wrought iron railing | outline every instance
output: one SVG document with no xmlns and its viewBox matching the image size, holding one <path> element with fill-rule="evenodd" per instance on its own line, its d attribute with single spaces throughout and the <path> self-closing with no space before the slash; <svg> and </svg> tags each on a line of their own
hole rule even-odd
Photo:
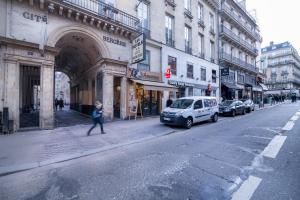
<svg viewBox="0 0 300 200">
<path fill-rule="evenodd" d="M 220 54 L 220 60 L 224 60 L 228 62 L 238 66 L 244 69 L 257 73 L 259 72 L 259 69 L 252 64 L 246 62 L 238 58 L 223 51 L 221 51 Z"/>
<path fill-rule="evenodd" d="M 191 54 L 192 54 L 192 50 L 190 42 L 186 42 L 185 45 L 185 52 Z"/>
<path fill-rule="evenodd" d="M 166 45 L 173 47 L 175 47 L 175 41 L 171 38 L 166 37 Z"/>
<path fill-rule="evenodd" d="M 243 24 L 239 16 L 238 16 L 233 12 L 231 10 L 228 6 L 223 3 L 221 6 L 221 11 L 228 13 L 226 14 L 232 17 L 239 25 L 240 26 L 242 27 L 256 39 L 259 40 L 261 40 L 261 37 L 259 33 L 252 29 L 250 29 L 252 28 L 248 26 L 244 24 Z"/>
<path fill-rule="evenodd" d="M 60 3 L 67 4 L 70 6 L 83 10 L 102 18 L 102 19 L 116 23 L 131 29 L 139 31 L 140 23 L 139 19 L 129 14 L 114 7 L 99 0 L 55 0 Z"/>
<path fill-rule="evenodd" d="M 223 33 L 230 37 L 232 39 L 236 41 L 236 43 L 240 44 L 245 48 L 247 49 L 253 53 L 257 55 L 258 53 L 258 51 L 255 46 L 246 41 L 236 34 L 234 32 L 223 25 L 220 28 L 220 33 Z"/>
</svg>

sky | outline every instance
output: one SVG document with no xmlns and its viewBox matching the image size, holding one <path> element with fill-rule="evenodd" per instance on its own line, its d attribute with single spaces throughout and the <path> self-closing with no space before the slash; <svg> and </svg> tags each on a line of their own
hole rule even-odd
<svg viewBox="0 0 300 200">
<path fill-rule="evenodd" d="M 258 22 L 260 29 L 262 38 L 263 36 L 262 48 L 269 45 L 270 41 L 274 41 L 275 44 L 284 42 L 288 41 L 300 52 L 300 0 L 246 0 L 247 10 L 251 12 L 251 10 L 255 9 Z"/>
</svg>

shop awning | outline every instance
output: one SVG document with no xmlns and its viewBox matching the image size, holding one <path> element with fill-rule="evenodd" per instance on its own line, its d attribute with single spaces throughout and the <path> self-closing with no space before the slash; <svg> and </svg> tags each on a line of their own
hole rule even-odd
<svg viewBox="0 0 300 200">
<path fill-rule="evenodd" d="M 143 85 L 145 90 L 149 90 L 162 91 L 176 91 L 174 92 L 178 91 L 178 88 L 175 87 L 164 83 L 162 82 L 157 82 L 142 80 L 130 79 L 133 81 L 139 84 Z"/>
<path fill-rule="evenodd" d="M 267 91 L 268 89 L 268 87 L 262 83 L 260 83 L 258 84 L 262 87 L 263 91 Z"/>
<path fill-rule="evenodd" d="M 239 89 L 239 88 L 236 84 L 232 83 L 226 83 L 228 82 L 224 83 L 221 83 L 226 87 L 232 89 Z"/>
<path fill-rule="evenodd" d="M 252 89 L 253 91 L 262 92 L 263 91 L 262 87 L 258 86 L 253 86 Z"/>
</svg>

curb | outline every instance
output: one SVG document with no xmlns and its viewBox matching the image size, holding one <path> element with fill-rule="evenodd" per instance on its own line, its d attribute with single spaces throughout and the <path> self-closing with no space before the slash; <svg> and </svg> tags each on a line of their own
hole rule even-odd
<svg viewBox="0 0 300 200">
<path fill-rule="evenodd" d="M 171 130 L 163 133 L 159 135 L 153 135 L 129 142 L 122 143 L 105 147 L 88 150 L 81 152 L 57 157 L 53 159 L 48 159 L 43 161 L 37 162 L 26 163 L 17 165 L 13 165 L 4 167 L 0 167 L 0 177 L 16 173 L 33 169 L 50 165 L 80 158 L 85 157 L 99 153 L 107 151 L 124 147 L 134 144 L 137 144 L 157 138 L 169 135 L 176 132 L 175 130 Z"/>
</svg>

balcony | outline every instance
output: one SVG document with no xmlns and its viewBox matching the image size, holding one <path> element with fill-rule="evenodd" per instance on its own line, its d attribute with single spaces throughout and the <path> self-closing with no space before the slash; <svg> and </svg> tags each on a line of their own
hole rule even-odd
<svg viewBox="0 0 300 200">
<path fill-rule="evenodd" d="M 222 4 L 221 7 L 221 14 L 225 14 L 227 16 L 232 19 L 233 22 L 235 22 L 235 24 L 241 28 L 251 37 L 256 40 L 261 41 L 262 39 L 258 32 L 254 31 L 256 30 L 251 29 L 251 27 L 247 26 L 241 22 L 241 19 L 236 14 L 231 11 L 230 7 L 224 4 Z"/>
<path fill-rule="evenodd" d="M 186 42 L 185 45 L 185 52 L 189 54 L 192 54 L 192 50 L 190 42 Z"/>
<path fill-rule="evenodd" d="M 211 27 L 210 28 L 210 33 L 212 36 L 216 36 L 214 35 L 216 34 L 214 29 Z"/>
<path fill-rule="evenodd" d="M 300 80 L 298 79 L 292 78 L 288 78 L 290 79 L 285 79 L 284 81 L 284 79 L 273 81 L 274 80 L 269 80 L 265 81 L 265 84 L 272 85 L 272 84 L 276 84 L 291 83 L 300 84 Z"/>
<path fill-rule="evenodd" d="M 205 54 L 200 52 L 200 54 L 199 52 L 197 56 L 200 58 L 205 59 Z"/>
<path fill-rule="evenodd" d="M 171 47 L 175 47 L 175 41 L 171 38 L 166 38 L 166 45 L 167 45 Z"/>
<path fill-rule="evenodd" d="M 221 37 L 225 37 L 236 44 L 238 46 L 242 47 L 243 49 L 249 53 L 250 53 L 255 56 L 259 55 L 258 54 L 258 51 L 255 46 L 254 46 L 236 34 L 234 32 L 223 25 L 221 26 L 220 27 L 220 35 Z"/>
<path fill-rule="evenodd" d="M 231 64 L 241 68 L 245 70 L 247 70 L 251 72 L 258 73 L 259 71 L 259 69 L 252 64 L 246 62 L 240 59 L 225 52 L 220 52 L 220 61 L 227 62 Z"/>
<path fill-rule="evenodd" d="M 131 15 L 103 2 L 99 0 L 51 0 L 53 1 L 49 1 L 54 5 L 59 5 L 61 9 L 63 6 L 67 6 L 66 11 L 67 12 L 72 11 L 76 11 L 89 14 L 90 14 L 92 19 L 94 17 L 98 17 L 105 21 L 113 24 L 116 26 L 122 26 L 129 29 L 136 31 L 139 31 L 139 23 L 140 25 L 139 19 Z"/>
<path fill-rule="evenodd" d="M 193 18 L 191 11 L 185 8 L 184 13 L 185 16 L 192 20 Z"/>
<path fill-rule="evenodd" d="M 296 64 L 296 62 L 292 60 L 285 60 L 283 61 L 282 61 L 271 63 L 268 64 L 268 67 L 274 67 L 284 65 L 292 64 Z"/>
<path fill-rule="evenodd" d="M 204 20 L 199 18 L 198 21 L 198 26 L 203 27 L 201 28 L 205 28 Z"/>
<path fill-rule="evenodd" d="M 165 0 L 166 7 L 168 5 L 174 8 L 172 9 L 174 10 L 176 6 L 175 0 Z"/>
</svg>

